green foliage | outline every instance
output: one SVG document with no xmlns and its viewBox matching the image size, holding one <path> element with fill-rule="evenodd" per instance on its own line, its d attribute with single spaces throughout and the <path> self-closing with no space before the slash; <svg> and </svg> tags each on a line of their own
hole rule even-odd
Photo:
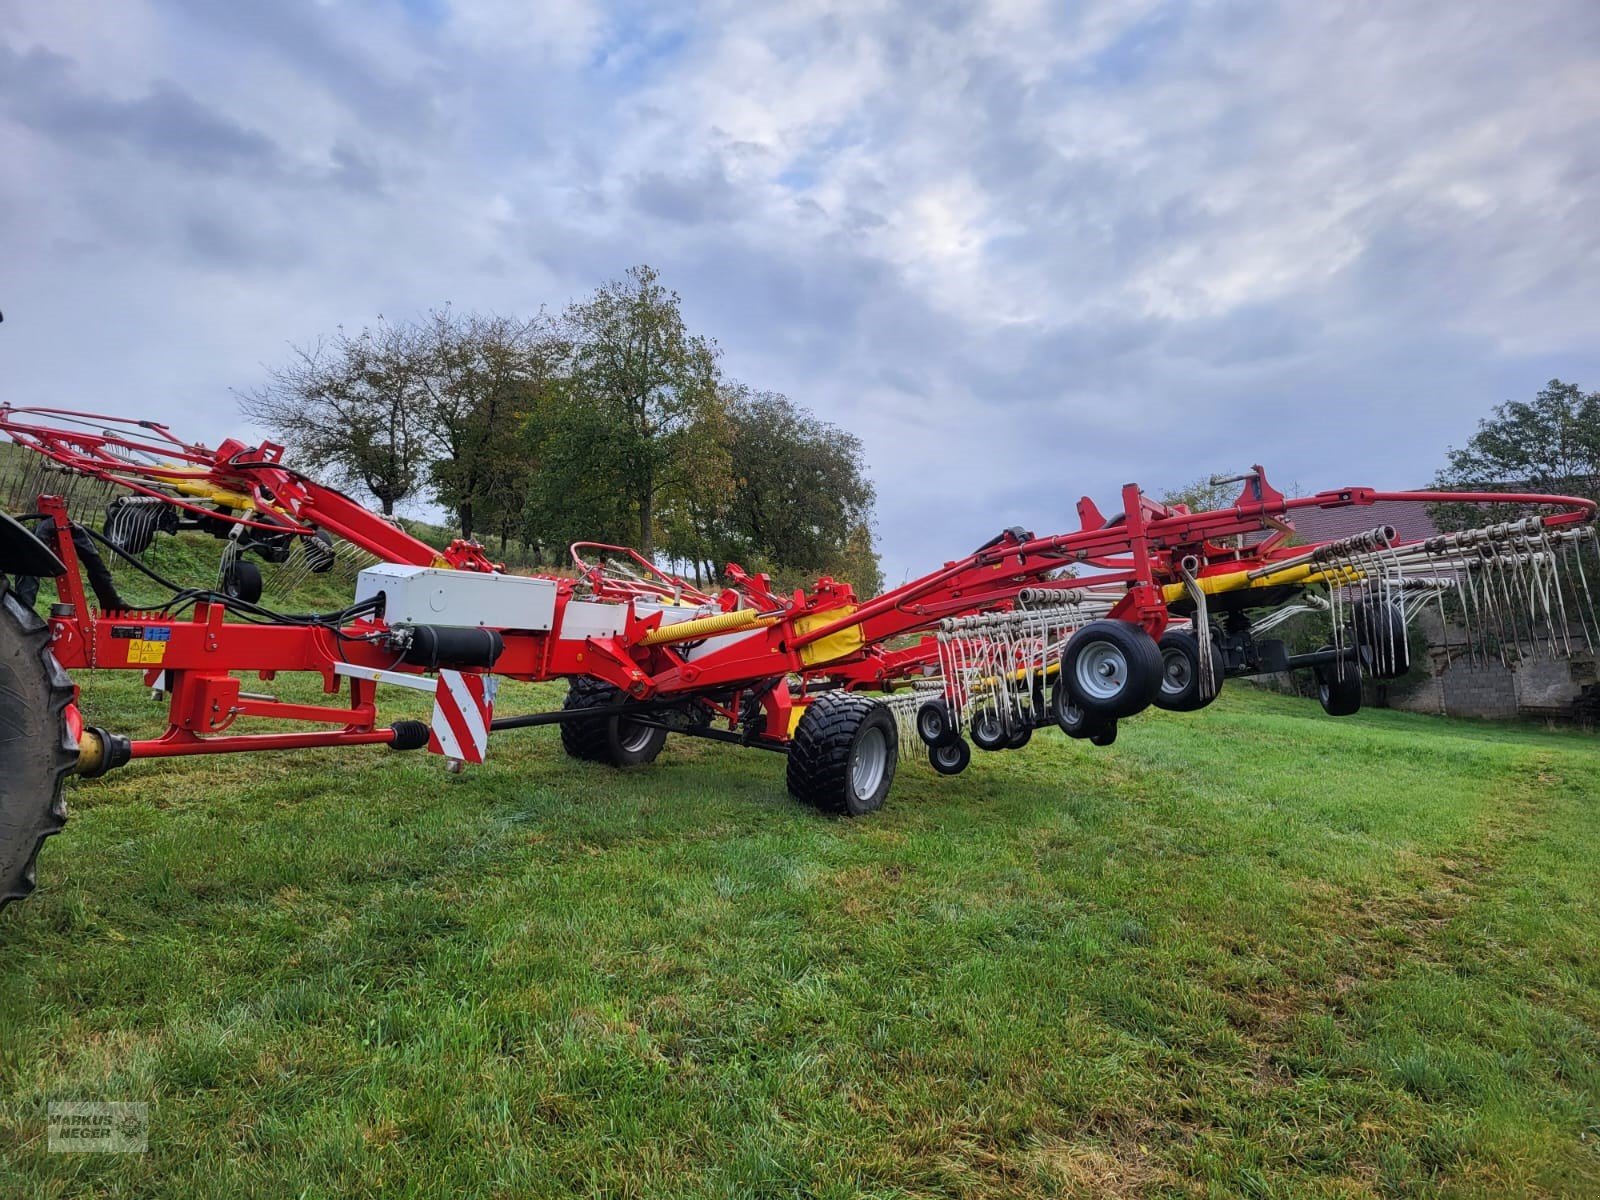
<svg viewBox="0 0 1600 1200">
<path fill-rule="evenodd" d="M 605 444 L 616 454 L 614 478 L 636 514 L 635 547 L 648 557 L 656 550 L 658 513 L 675 500 L 691 495 L 713 501 L 727 477 L 726 453 L 717 428 L 720 419 L 718 353 L 713 341 L 687 331 L 678 295 L 662 286 L 652 267 L 633 267 L 623 280 L 605 284 L 589 299 L 570 306 L 561 323 L 572 349 L 565 395 L 571 405 L 591 411 L 577 414 L 580 421 L 605 423 L 612 431 Z"/>
<path fill-rule="evenodd" d="M 716 343 L 687 329 L 679 299 L 649 266 L 638 266 L 552 319 L 542 313 L 528 321 L 437 309 L 418 325 L 379 325 L 302 350 L 261 389 L 242 398 L 244 410 L 290 445 L 295 460 L 377 500 L 386 514 L 424 489 L 454 516 L 459 537 L 498 536 L 501 554 L 511 558 L 514 536 L 535 560 L 561 564 L 575 540 L 627 545 L 689 565 L 707 583 L 728 560 L 795 580 L 830 572 L 870 595 L 882 586 L 872 535 L 872 486 L 865 477 L 859 441 L 775 393 L 757 393 L 721 377 Z"/>
<path fill-rule="evenodd" d="M 1236 482 L 1223 484 L 1211 482 L 1211 477 L 1205 476 L 1165 493 L 1160 498 L 1162 503 L 1168 505 L 1186 505 L 1191 512 L 1204 512 L 1232 506 L 1239 496 L 1242 485 Z"/>
<path fill-rule="evenodd" d="M 326 473 L 331 484 L 362 491 L 374 498 L 386 515 L 419 492 L 428 468 L 427 437 L 423 424 L 427 365 L 416 348 L 415 330 L 382 321 L 351 336 L 341 328 L 332 338 L 294 349 L 290 363 L 271 372 L 267 384 L 240 396 L 241 410 L 289 445 L 292 462 L 310 471 Z"/>
<path fill-rule="evenodd" d="M 736 561 L 751 569 L 770 569 L 787 575 L 810 576 L 829 574 L 850 580 L 862 595 L 874 595 L 882 586 L 869 531 L 875 492 L 865 473 L 860 440 L 850 434 L 818 419 L 782 395 L 735 388 L 726 393 L 733 493 L 719 520 L 707 521 L 702 531 L 708 548 L 718 559 Z"/>
<path fill-rule="evenodd" d="M 416 350 L 422 364 L 426 403 L 423 423 L 432 447 L 430 474 L 435 500 L 456 514 L 462 537 L 471 538 L 480 530 L 499 534 L 503 540 L 521 524 L 531 470 L 518 433 L 542 395 L 549 390 L 566 352 L 566 344 L 544 315 L 525 322 L 499 316 L 459 315 L 448 309 L 434 312 L 418 334 Z"/>
<path fill-rule="evenodd" d="M 566 760 L 553 730 L 500 736 L 489 765 L 450 777 L 432 757 L 373 749 L 148 762 L 70 790 L 73 819 L 40 857 L 41 891 L 0 917 L 0 1195 L 40 1197 L 555 1196 L 1591 1196 L 1600 1180 L 1593 1132 L 1600 1106 L 1600 837 L 1592 812 L 1600 749 L 1592 737 L 1381 712 L 1330 721 L 1313 704 L 1233 685 L 1204 713 L 1141 715 L 1108 750 L 1041 734 L 1021 753 L 985 755 L 954 780 L 906 763 L 885 811 L 866 821 L 828 821 L 788 800 L 776 756 L 673 738 L 653 768 L 627 773 Z M 51 1154 L 43 1138 L 49 1102 L 84 1098 L 149 1102 L 149 1154 Z M 86 720 L 145 734 L 160 721 L 135 675 L 86 675 Z M 508 713 L 559 704 L 559 691 L 507 682 L 498 707 Z M 287 699 L 316 700 L 317 683 L 281 677 L 269 686 Z M 404 693 L 393 716 L 426 715 L 428 698 Z"/>
<path fill-rule="evenodd" d="M 1580 386 L 1553 379 L 1529 402 L 1508 401 L 1495 407 L 1492 417 L 1483 420 L 1465 447 L 1447 451 L 1447 466 L 1437 473 L 1436 484 L 1443 489 L 1487 491 L 1533 491 L 1580 496 L 1600 501 L 1600 393 L 1583 393 Z M 1508 517 L 1513 513 L 1464 505 L 1438 505 L 1433 508 L 1434 519 L 1441 528 L 1456 529 Z"/>
</svg>

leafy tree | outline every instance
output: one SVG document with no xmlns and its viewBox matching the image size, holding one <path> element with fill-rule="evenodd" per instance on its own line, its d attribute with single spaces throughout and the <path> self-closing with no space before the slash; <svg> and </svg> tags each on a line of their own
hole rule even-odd
<svg viewBox="0 0 1600 1200">
<path fill-rule="evenodd" d="M 635 545 L 647 557 L 655 551 L 661 507 L 696 492 L 707 496 L 726 487 L 727 457 L 719 439 L 705 434 L 719 420 L 717 348 L 711 340 L 689 333 L 682 316 L 680 297 L 662 286 L 654 269 L 642 265 L 629 270 L 624 279 L 604 284 L 592 297 L 569 307 L 560 323 L 573 348 L 567 384 L 572 402 L 589 407 L 610 429 L 605 444 L 620 454 L 621 477 L 610 476 L 632 506 L 636 525 Z"/>
<path fill-rule="evenodd" d="M 1447 450 L 1447 466 L 1436 475 L 1436 484 L 1443 489 L 1487 491 L 1534 491 L 1576 495 L 1600 501 L 1600 393 L 1584 394 L 1579 386 L 1553 378 L 1530 402 L 1507 401 L 1494 408 L 1492 417 L 1480 421 L 1478 430 L 1463 448 Z M 1433 507 L 1434 520 L 1445 528 L 1459 528 L 1502 517 L 1473 506 L 1439 505 Z"/>
<path fill-rule="evenodd" d="M 382 321 L 351 336 L 343 330 L 308 347 L 295 347 L 289 365 L 272 370 L 265 386 L 239 396 L 242 411 L 264 426 L 289 447 L 292 461 L 312 471 L 324 472 L 335 485 L 370 493 L 387 516 L 421 489 L 427 465 L 427 447 L 421 421 L 425 396 L 424 366 L 418 353 L 415 330 Z"/>
<path fill-rule="evenodd" d="M 724 521 L 713 537 L 722 556 L 790 575 L 833 574 L 848 578 L 865 594 L 873 594 L 882 587 L 870 530 L 876 492 L 865 474 L 860 439 L 816 417 L 781 394 L 738 387 L 727 392 L 733 486 Z"/>
<path fill-rule="evenodd" d="M 456 513 L 462 537 L 470 538 L 482 527 L 492 528 L 504 541 L 510 529 L 521 522 L 529 468 L 519 435 L 537 393 L 548 387 L 566 355 L 566 346 L 543 313 L 526 321 L 494 315 L 458 315 L 448 308 L 434 311 L 417 335 L 415 349 L 427 399 L 421 422 L 429 440 L 434 499 Z"/>
<path fill-rule="evenodd" d="M 1160 499 L 1163 504 L 1169 505 L 1184 504 L 1193 512 L 1203 512 L 1232 506 L 1241 491 L 1241 483 L 1213 483 L 1210 476 L 1204 476 L 1181 487 L 1164 493 Z"/>
</svg>

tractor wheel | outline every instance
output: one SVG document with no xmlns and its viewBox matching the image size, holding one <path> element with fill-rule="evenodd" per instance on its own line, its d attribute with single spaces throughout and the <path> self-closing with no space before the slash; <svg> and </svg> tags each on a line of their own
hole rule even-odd
<svg viewBox="0 0 1600 1200">
<path fill-rule="evenodd" d="M 65 779 L 77 762 L 77 742 L 67 722 L 66 711 L 73 698 L 72 685 L 50 651 L 48 626 L 11 594 L 4 576 L 0 574 L 0 908 L 34 890 L 36 858 L 43 840 L 61 830 L 67 815 L 64 794 Z"/>
<path fill-rule="evenodd" d="M 916 730 L 922 741 L 931 748 L 947 746 L 959 739 L 959 732 L 952 717 L 948 702 L 942 697 L 926 701 L 919 707 L 916 717 Z"/>
<path fill-rule="evenodd" d="M 1197 638 L 1193 633 L 1180 630 L 1168 630 L 1157 643 L 1162 657 L 1161 685 L 1154 702 L 1157 707 L 1171 711 L 1193 711 L 1209 706 L 1220 692 L 1223 681 L 1224 660 L 1215 643 L 1211 643 L 1212 687 L 1210 696 L 1203 693 L 1202 686 L 1201 657 Z"/>
<path fill-rule="evenodd" d="M 222 581 L 222 590 L 225 595 L 248 604 L 256 604 L 260 600 L 263 590 L 263 578 L 259 566 L 253 562 L 238 557 L 224 571 Z"/>
<path fill-rule="evenodd" d="M 665 742 L 668 730 L 657 726 L 640 723 L 620 716 L 610 716 L 566 721 L 560 725 L 562 746 L 568 755 L 579 760 L 598 762 L 619 768 L 648 764 L 656 758 Z M 620 702 L 623 696 L 618 689 L 601 681 L 577 677 L 571 681 L 563 709 L 570 710 L 610 706 Z"/>
<path fill-rule="evenodd" d="M 1360 672 L 1355 664 L 1346 662 L 1341 673 L 1338 664 L 1315 667 L 1315 673 L 1318 683 L 1318 698 L 1325 712 L 1331 716 L 1348 716 L 1358 712 L 1362 704 L 1362 688 Z"/>
<path fill-rule="evenodd" d="M 1062 671 L 1077 703 L 1090 714 L 1113 719 L 1135 715 L 1150 705 L 1160 690 L 1162 674 L 1162 657 L 1155 641 L 1140 627 L 1114 618 L 1089 622 L 1070 639 L 1063 656 Z"/>
<path fill-rule="evenodd" d="M 1393 679 L 1405 675 L 1411 666 L 1406 624 L 1398 605 L 1371 600 L 1355 607 L 1352 620 L 1354 639 L 1359 650 L 1362 664 L 1376 679 Z"/>
<path fill-rule="evenodd" d="M 955 740 L 944 745 L 930 747 L 928 753 L 930 763 L 934 770 L 943 775 L 957 775 L 967 768 L 971 759 L 971 751 L 967 742 L 958 736 Z"/>
<path fill-rule="evenodd" d="M 793 798 L 825 812 L 858 816 L 881 808 L 893 781 L 898 755 L 898 730 L 891 711 L 872 699 L 841 691 L 821 693 L 807 707 L 795 730 L 787 762 L 787 787 Z"/>
</svg>

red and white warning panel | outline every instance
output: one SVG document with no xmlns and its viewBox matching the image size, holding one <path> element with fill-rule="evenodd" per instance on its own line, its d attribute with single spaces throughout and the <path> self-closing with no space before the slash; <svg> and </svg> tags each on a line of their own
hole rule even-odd
<svg viewBox="0 0 1600 1200">
<path fill-rule="evenodd" d="M 451 759 L 479 765 L 486 761 L 494 697 L 498 681 L 492 677 L 445 669 L 440 671 L 435 692 L 435 703 L 430 726 L 429 750 Z"/>
</svg>

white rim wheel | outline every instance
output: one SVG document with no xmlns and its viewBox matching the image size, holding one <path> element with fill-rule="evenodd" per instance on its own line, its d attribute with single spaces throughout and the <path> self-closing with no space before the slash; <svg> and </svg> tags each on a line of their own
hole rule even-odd
<svg viewBox="0 0 1600 1200">
<path fill-rule="evenodd" d="M 1074 675 L 1075 682 L 1083 695 L 1102 701 L 1113 701 L 1128 687 L 1129 669 L 1127 658 L 1120 649 L 1109 641 L 1096 640 L 1083 648 L 1076 661 Z"/>
<path fill-rule="evenodd" d="M 654 727 L 631 721 L 622 721 L 618 733 L 618 742 L 625 753 L 636 753 L 642 751 L 648 744 L 655 731 Z"/>
<path fill-rule="evenodd" d="M 1187 654 L 1175 647 L 1170 647 L 1163 651 L 1163 668 L 1162 691 L 1169 696 L 1179 696 L 1185 694 L 1191 685 L 1193 677 L 1193 667 Z"/>
<path fill-rule="evenodd" d="M 874 794 L 882 782 L 888 762 L 888 747 L 884 731 L 878 728 L 869 728 L 862 735 L 856 745 L 850 768 L 852 787 L 858 797 L 866 798 Z"/>
</svg>

